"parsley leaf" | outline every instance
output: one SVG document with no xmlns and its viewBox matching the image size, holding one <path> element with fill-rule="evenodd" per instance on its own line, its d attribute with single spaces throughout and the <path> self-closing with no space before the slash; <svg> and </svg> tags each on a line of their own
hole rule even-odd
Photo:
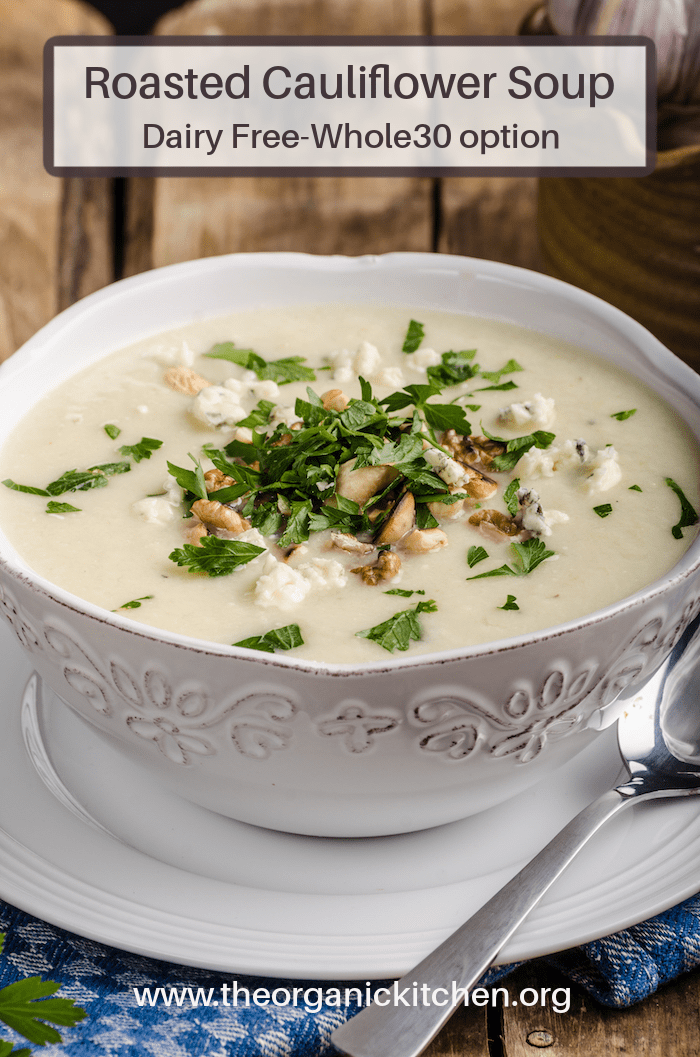
<svg viewBox="0 0 700 1057">
<path fill-rule="evenodd" d="M 426 373 L 430 383 L 441 388 L 458 385 L 474 377 L 479 371 L 479 365 L 470 363 L 476 352 L 475 350 L 448 351 L 441 355 L 441 364 L 428 367 Z"/>
<path fill-rule="evenodd" d="M 514 359 L 510 359 L 505 366 L 495 371 L 481 371 L 481 376 L 487 380 L 498 383 L 503 375 L 522 371 L 525 369 L 520 365 Z M 512 387 L 516 387 L 514 383 Z"/>
<path fill-rule="evenodd" d="M 44 496 L 51 495 L 47 490 L 31 486 L 19 484 L 10 479 L 6 479 L 1 483 L 10 489 L 25 493 Z"/>
<path fill-rule="evenodd" d="M 506 564 L 494 570 L 466 578 L 470 580 L 504 575 L 515 576 L 523 576 L 529 574 L 540 564 L 548 558 L 554 556 L 554 552 L 547 549 L 543 541 L 533 537 L 521 543 L 515 541 L 509 545 L 513 553 L 515 569 Z"/>
<path fill-rule="evenodd" d="M 208 494 L 201 464 L 190 454 L 189 456 L 195 464 L 195 470 L 191 470 L 179 467 L 167 461 L 168 472 L 174 477 L 178 485 L 186 492 L 192 493 L 197 497 L 203 499 L 208 499 Z"/>
<path fill-rule="evenodd" d="M 511 390 L 519 387 L 511 379 L 507 382 L 479 388 L 474 390 L 474 392 L 489 391 L 502 391 Z"/>
<path fill-rule="evenodd" d="M 666 478 L 664 483 L 676 493 L 681 505 L 681 511 L 679 520 L 677 524 L 673 526 L 672 531 L 674 538 L 679 539 L 683 538 L 683 529 L 694 525 L 698 522 L 698 514 L 692 506 L 677 483 L 670 478 Z"/>
<path fill-rule="evenodd" d="M 180 567 L 189 566 L 189 572 L 204 572 L 213 577 L 230 574 L 237 568 L 248 563 L 266 549 L 244 541 L 225 539 L 214 536 L 207 536 L 202 538 L 199 545 L 185 544 L 183 548 L 173 550 L 168 557 Z"/>
<path fill-rule="evenodd" d="M 433 599 L 417 603 L 414 609 L 410 609 L 398 612 L 387 620 L 371 628 L 356 633 L 356 637 L 363 637 L 375 642 L 390 653 L 395 650 L 406 651 L 409 647 L 411 640 L 417 641 L 422 638 L 422 629 L 418 616 L 421 612 L 437 612 L 437 605 Z"/>
<path fill-rule="evenodd" d="M 386 590 L 382 593 L 389 595 L 395 595 L 403 597 L 412 597 L 414 594 L 419 595 L 425 595 L 425 590 L 410 590 L 398 588 L 394 588 L 392 589 Z"/>
<path fill-rule="evenodd" d="M 425 403 L 422 407 L 422 411 L 429 426 L 436 431 L 442 432 L 452 429 L 464 436 L 468 436 L 471 431 L 471 426 L 465 416 L 464 408 L 455 404 L 433 404 Z"/>
<path fill-rule="evenodd" d="M 426 502 L 417 502 L 415 512 L 415 525 L 418 530 L 429 529 L 439 527 L 439 521 L 433 516 Z"/>
<path fill-rule="evenodd" d="M 103 428 L 105 432 L 110 438 L 110 439 L 114 440 L 120 435 L 121 431 L 119 427 L 114 424 L 106 424 Z"/>
<path fill-rule="evenodd" d="M 159 440 L 142 436 L 141 441 L 134 445 L 124 445 L 119 448 L 120 454 L 132 458 L 137 463 L 143 460 L 150 459 L 152 452 L 159 449 L 162 446 L 163 442 Z"/>
<path fill-rule="evenodd" d="M 515 596 L 508 594 L 507 599 L 504 605 L 496 607 L 499 609 L 504 610 L 519 610 L 519 605 L 517 604 Z"/>
<path fill-rule="evenodd" d="M 631 486 L 630 485 L 628 490 L 632 490 L 634 491 L 641 492 L 643 491 L 641 487 L 639 485 L 635 484 Z"/>
<path fill-rule="evenodd" d="M 613 512 L 613 508 L 611 504 L 608 503 L 599 505 L 593 508 L 593 510 L 600 518 L 604 518 Z"/>
<path fill-rule="evenodd" d="M 520 566 L 517 575 L 526 575 L 533 571 L 537 566 L 548 558 L 554 556 L 555 552 L 548 550 L 544 542 L 536 538 L 531 538 L 521 543 L 515 541 L 510 545 L 516 557 L 516 562 Z"/>
<path fill-rule="evenodd" d="M 62 503 L 52 500 L 47 504 L 46 511 L 47 514 L 62 514 L 74 512 L 81 512 L 81 508 L 77 508 L 69 503 Z"/>
<path fill-rule="evenodd" d="M 307 500 L 292 502 L 285 530 L 278 540 L 278 545 L 283 548 L 295 544 L 301 543 L 309 538 L 309 521 L 312 511 L 312 500 Z"/>
<path fill-rule="evenodd" d="M 515 477 L 504 491 L 503 499 L 509 514 L 513 517 L 518 513 L 519 505 L 517 497 L 517 492 L 520 487 L 520 480 Z"/>
<path fill-rule="evenodd" d="M 481 561 L 488 558 L 488 553 L 482 546 L 471 546 L 468 551 L 467 556 L 467 562 L 470 568 L 472 568 Z"/>
<path fill-rule="evenodd" d="M 108 482 L 107 478 L 112 475 L 129 472 L 132 466 L 127 462 L 101 464 L 84 471 L 80 471 L 76 469 L 68 471 L 59 478 L 47 485 L 47 493 L 52 496 L 57 496 L 68 491 L 82 491 L 106 486 Z"/>
<path fill-rule="evenodd" d="M 45 496 L 57 496 L 67 491 L 82 491 L 107 485 L 107 477 L 117 474 L 129 472 L 132 466 L 127 462 L 99 464 L 84 471 L 75 469 L 67 471 L 56 480 L 47 485 L 44 489 L 18 484 L 9 478 L 1 482 L 10 489 L 30 494 Z"/>
<path fill-rule="evenodd" d="M 298 624 L 291 624 L 280 628 L 272 630 L 261 635 L 254 636 L 238 641 L 232 645 L 272 653 L 276 650 L 288 650 L 305 644 Z"/>
<path fill-rule="evenodd" d="M 121 609 L 127 609 L 127 610 L 140 608 L 143 601 L 149 600 L 153 599 L 154 595 L 148 595 L 126 602 L 112 612 L 117 612 Z"/>
<path fill-rule="evenodd" d="M 619 421 L 623 421 L 630 418 L 635 414 L 637 409 L 635 408 L 629 410 L 621 411 L 617 413 L 613 413 L 610 417 L 618 420 Z"/>
<path fill-rule="evenodd" d="M 254 409 L 243 419 L 236 423 L 236 428 L 245 427 L 253 429 L 259 426 L 264 428 L 268 425 L 270 418 L 275 406 L 274 402 L 264 400 L 260 400 Z"/>
<path fill-rule="evenodd" d="M 251 349 L 236 349 L 233 342 L 224 342 L 216 345 L 205 355 L 210 358 L 223 359 L 236 364 L 255 373 L 260 380 L 271 380 L 281 385 L 297 381 L 314 381 L 316 377 L 315 372 L 311 369 L 301 365 L 305 362 L 304 357 L 296 356 L 270 361 L 266 361 Z"/>
<path fill-rule="evenodd" d="M 424 325 L 412 319 L 410 320 L 406 335 L 402 347 L 403 353 L 412 353 L 416 351 L 422 342 L 424 335 Z"/>
<path fill-rule="evenodd" d="M 75 1005 L 72 999 L 47 997 L 59 990 L 60 984 L 50 981 L 43 981 L 36 975 L 12 983 L 0 989 L 0 1020 L 34 1044 L 44 1046 L 47 1042 L 58 1043 L 62 1041 L 61 1035 L 50 1024 L 72 1027 L 87 1015 L 85 1010 Z M 0 1050 L 3 1056 L 29 1054 L 29 1049 L 17 1050 Z M 5 936 L 0 932 L 0 952 Z M 0 1047 L 9 1045 L 0 1041 Z"/>
<path fill-rule="evenodd" d="M 543 450 L 549 447 L 555 438 L 555 434 L 544 431 L 536 431 L 531 434 L 507 440 L 493 435 L 484 429 L 484 433 L 488 439 L 506 444 L 506 449 L 503 454 L 495 456 L 490 464 L 490 468 L 498 472 L 510 472 L 515 466 L 521 457 L 533 446 Z"/>
</svg>

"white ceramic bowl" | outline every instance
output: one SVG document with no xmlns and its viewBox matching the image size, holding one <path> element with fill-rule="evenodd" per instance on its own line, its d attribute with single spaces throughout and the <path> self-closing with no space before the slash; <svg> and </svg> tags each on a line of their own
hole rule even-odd
<svg viewBox="0 0 700 1057">
<path fill-rule="evenodd" d="M 509 798 L 571 758 L 595 736 L 585 724 L 623 688 L 645 681 L 700 607 L 700 540 L 695 541 L 672 571 L 642 591 L 601 611 L 555 628 L 489 644 L 425 656 L 396 658 L 363 666 L 314 666 L 294 659 L 208 643 L 146 627 L 78 599 L 34 573 L 0 533 L 0 606 L 42 677 L 81 716 L 184 797 L 229 816 L 263 826 L 308 834 L 352 836 L 403 832 L 455 820 Z M 476 314 L 505 320 L 571 341 L 620 364 L 659 392 L 700 437 L 700 379 L 637 323 L 598 299 L 549 277 L 499 264 L 443 255 L 403 254 L 351 259 L 284 254 L 254 254 L 205 259 L 153 271 L 115 284 L 68 309 L 32 338 L 0 371 L 0 444 L 34 402 L 61 381 L 108 353 L 141 338 L 198 319 L 246 307 L 303 303 L 376 301 Z"/>
</svg>

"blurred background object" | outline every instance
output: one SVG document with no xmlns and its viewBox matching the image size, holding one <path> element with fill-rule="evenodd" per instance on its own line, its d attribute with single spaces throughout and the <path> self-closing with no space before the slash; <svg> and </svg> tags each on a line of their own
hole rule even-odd
<svg viewBox="0 0 700 1057">
<path fill-rule="evenodd" d="M 549 177 L 540 180 L 538 218 L 543 266 L 550 274 L 590 291 L 629 313 L 696 369 L 700 369 L 700 3 L 696 0 L 549 0 L 527 15 L 524 32 L 569 35 L 645 35 L 656 43 L 658 70 L 658 148 L 656 172 L 641 178 Z"/>
</svg>

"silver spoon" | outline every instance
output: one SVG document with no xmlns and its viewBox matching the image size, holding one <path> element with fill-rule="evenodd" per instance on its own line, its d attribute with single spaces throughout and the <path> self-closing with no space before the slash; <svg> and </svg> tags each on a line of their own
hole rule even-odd
<svg viewBox="0 0 700 1057">
<path fill-rule="evenodd" d="M 661 678 L 655 699 L 630 703 L 618 722 L 618 744 L 629 778 L 582 810 L 549 844 L 473 916 L 396 984 L 399 992 L 406 987 L 410 996 L 416 983 L 419 995 L 439 993 L 448 996 L 448 1005 L 370 1005 L 332 1033 L 332 1041 L 341 1052 L 352 1057 L 419 1057 L 454 1011 L 462 996 L 452 999 L 453 989 L 470 989 L 494 961 L 501 949 L 586 842 L 603 824 L 630 803 L 664 797 L 682 797 L 700 793 L 700 636 L 696 635 L 700 622 L 699 616 L 689 626 L 673 650 Z"/>
</svg>

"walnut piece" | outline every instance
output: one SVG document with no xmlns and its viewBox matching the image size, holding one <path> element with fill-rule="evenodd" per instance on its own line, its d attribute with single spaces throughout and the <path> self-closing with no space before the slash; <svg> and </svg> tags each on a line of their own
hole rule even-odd
<svg viewBox="0 0 700 1057">
<path fill-rule="evenodd" d="M 213 492 L 235 484 L 235 480 L 218 469 L 211 469 L 204 474 L 204 478 L 206 486 L 207 492 Z"/>
<path fill-rule="evenodd" d="M 342 412 L 348 407 L 349 401 L 341 389 L 335 389 L 329 390 L 322 394 L 321 399 L 323 406 L 326 410 L 332 410 Z"/>
<path fill-rule="evenodd" d="M 229 507 L 216 501 L 199 499 L 192 504 L 192 511 L 205 525 L 235 533 L 243 532 L 251 527 L 250 522 Z"/>
<path fill-rule="evenodd" d="M 184 533 L 186 542 L 195 546 L 201 546 L 201 539 L 208 535 L 206 526 L 200 521 L 193 518 L 188 523 Z"/>
<path fill-rule="evenodd" d="M 469 523 L 477 527 L 482 534 L 495 541 L 500 541 L 518 535 L 521 530 L 515 519 L 500 511 L 492 509 L 482 509 L 470 516 Z"/>
<path fill-rule="evenodd" d="M 212 383 L 198 374 L 190 368 L 185 366 L 175 366 L 170 368 L 165 372 L 164 379 L 166 385 L 175 391 L 189 395 L 196 395 L 203 389 L 209 387 Z"/>
<path fill-rule="evenodd" d="M 351 571 L 359 575 L 364 583 L 374 586 L 381 582 L 393 579 L 401 569 L 401 561 L 398 555 L 390 551 L 382 551 L 375 563 L 358 567 Z"/>
<path fill-rule="evenodd" d="M 469 467 L 478 462 L 483 468 L 488 468 L 496 456 L 504 453 L 506 447 L 503 443 L 478 435 L 466 437 L 449 428 L 444 434 L 441 443 L 451 456 L 464 465 Z"/>
<path fill-rule="evenodd" d="M 332 531 L 330 535 L 333 546 L 347 552 L 361 554 L 367 554 L 371 552 L 375 549 L 373 544 L 367 543 L 361 541 L 351 534 L 336 531 Z"/>
<path fill-rule="evenodd" d="M 402 547 L 408 552 L 412 554 L 417 554 L 424 553 L 441 548 L 448 545 L 448 537 L 442 529 L 438 528 L 433 528 L 429 529 L 416 529 L 409 534 L 402 542 Z"/>
</svg>

